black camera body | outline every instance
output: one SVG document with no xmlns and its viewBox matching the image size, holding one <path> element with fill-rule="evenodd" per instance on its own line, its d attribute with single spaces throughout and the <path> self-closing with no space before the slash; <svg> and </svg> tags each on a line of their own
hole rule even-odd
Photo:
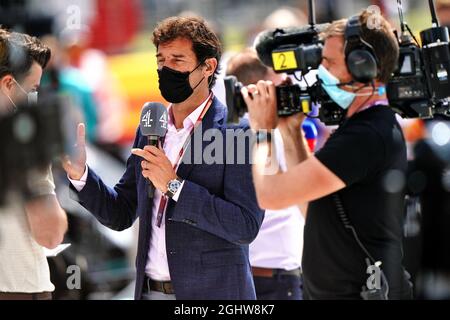
<svg viewBox="0 0 450 320">
<path fill-rule="evenodd" d="M 290 28 L 265 31 L 259 34 L 255 41 L 255 48 L 259 58 L 265 65 L 272 68 L 277 73 L 295 74 L 300 71 L 302 77 L 312 70 L 316 70 L 320 65 L 322 58 L 323 41 L 319 39 L 319 34 L 327 28 L 329 24 L 315 24 L 313 2 L 310 0 L 310 25 L 300 28 Z M 317 104 L 321 106 L 318 117 L 323 122 L 328 125 L 338 125 L 345 114 L 344 110 L 334 103 L 318 82 L 303 87 L 298 84 L 276 86 L 278 116 L 285 117 L 302 112 L 307 114 L 312 111 L 312 105 Z M 237 123 L 242 116 L 248 111 L 240 91 L 243 86 L 234 76 L 226 76 L 225 84 L 229 123 Z"/>
<path fill-rule="evenodd" d="M 298 85 L 282 85 L 276 87 L 277 104 L 278 116 L 283 117 L 287 117 L 301 112 L 307 114 L 311 112 L 313 103 L 320 104 L 320 106 L 318 118 L 327 125 L 336 125 L 340 123 L 345 111 L 330 99 L 326 92 L 317 83 L 308 88 L 303 88 Z M 247 107 L 241 93 L 242 85 L 235 76 L 226 76 L 224 80 L 226 92 L 226 101 L 228 109 L 227 123 L 238 123 L 240 118 L 244 116 L 247 111 Z"/>
<path fill-rule="evenodd" d="M 387 85 L 387 94 L 391 105 L 394 110 L 404 118 L 428 118 L 432 116 L 431 111 L 431 107 L 428 98 L 428 90 L 425 75 L 423 71 L 423 63 L 420 48 L 412 43 L 409 39 L 405 39 L 405 41 L 400 43 L 399 61 L 397 70 L 394 73 Z"/>
<path fill-rule="evenodd" d="M 309 0 L 309 24 L 305 27 L 278 29 L 261 32 L 255 40 L 255 48 L 259 58 L 265 65 L 272 68 L 276 73 L 285 73 L 297 76 L 300 72 L 302 78 L 312 70 L 317 70 L 322 60 L 323 41 L 318 37 L 330 24 L 316 24 L 314 0 Z M 311 85 L 307 83 L 305 88 L 297 84 L 276 86 L 278 115 L 283 118 L 300 112 L 311 113 L 313 104 L 320 105 L 318 118 L 327 125 L 336 125 L 340 123 L 345 115 L 345 110 L 339 107 L 329 96 L 318 81 Z M 235 77 L 225 77 L 225 84 L 229 123 L 236 123 L 246 112 L 247 108 L 240 92 L 242 86 Z"/>
<path fill-rule="evenodd" d="M 264 64 L 273 68 L 274 72 L 293 74 L 300 71 L 304 74 L 313 69 L 317 69 L 321 62 L 322 56 L 323 43 L 319 38 L 319 33 L 327 28 L 328 24 L 323 24 L 317 25 L 313 25 L 300 28 L 275 29 L 263 32 L 258 35 L 255 41 L 255 48 L 259 57 Z"/>
<path fill-rule="evenodd" d="M 66 152 L 67 140 L 64 131 L 65 124 L 63 120 L 62 108 L 62 104 L 60 99 L 56 97 L 49 97 L 47 98 L 40 98 L 38 105 L 32 106 L 19 106 L 15 113 L 4 116 L 0 120 L 0 148 L 2 151 L 0 154 L 0 205 L 4 203 L 7 191 L 16 190 L 22 193 L 25 197 L 31 196 L 32 190 L 28 190 L 28 182 L 29 174 L 34 170 L 46 170 L 53 160 L 58 156 Z"/>
<path fill-rule="evenodd" d="M 448 31 L 446 27 L 434 27 L 421 32 L 422 47 L 413 42 L 413 38 L 403 32 L 399 40 L 400 52 L 397 71 L 396 69 L 387 86 L 387 93 L 390 104 L 393 109 L 404 118 L 431 118 L 438 114 L 450 116 L 450 109 L 448 106 L 448 98 L 450 95 L 450 48 Z"/>
<path fill-rule="evenodd" d="M 309 113 L 310 111 L 311 99 L 307 92 L 296 85 L 282 85 L 276 87 L 278 115 L 282 117 L 285 116 L 289 116 L 301 112 Z M 235 76 L 227 76 L 224 80 L 225 84 L 227 105 L 233 107 L 228 110 L 228 123 L 237 123 L 242 116 L 247 112 L 247 107 L 240 90 L 243 88 L 243 84 L 239 82 Z"/>
</svg>

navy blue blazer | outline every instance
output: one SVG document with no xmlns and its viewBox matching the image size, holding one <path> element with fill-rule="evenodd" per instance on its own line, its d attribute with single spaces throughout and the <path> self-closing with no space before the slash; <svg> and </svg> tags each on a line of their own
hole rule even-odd
<svg viewBox="0 0 450 320">
<path fill-rule="evenodd" d="M 185 160 L 195 158 L 195 147 L 191 152 L 187 152 L 176 174 L 186 181 L 177 202 L 170 200 L 165 214 L 166 230 L 166 244 L 169 270 L 177 299 L 256 299 L 248 256 L 248 244 L 254 240 L 263 221 L 264 213 L 258 206 L 252 179 L 248 150 L 246 148 L 244 164 L 224 164 L 227 159 L 223 159 L 222 164 L 190 164 Z M 70 196 L 87 209 L 104 225 L 115 230 L 123 230 L 131 226 L 139 216 L 139 236 L 136 263 L 137 273 L 136 278 L 135 299 L 141 299 L 151 234 L 152 212 L 152 205 L 147 196 L 147 183 L 141 172 L 141 158 L 131 155 L 127 162 L 126 171 L 117 185 L 113 188 L 106 186 L 98 176 L 90 169 L 85 187 L 79 193 L 71 186 L 74 193 Z M 226 107 L 215 98 L 200 127 L 195 131 L 194 136 L 211 128 L 216 128 L 224 140 L 224 158 L 230 156 L 231 139 L 225 134 L 226 124 Z M 138 129 L 133 147 L 143 148 L 148 142 Z M 238 144 L 234 143 L 234 156 L 242 156 L 243 149 L 237 150 Z M 209 144 L 212 149 L 212 142 L 202 141 L 202 153 Z M 234 132 L 245 133 L 244 129 L 235 129 Z"/>
</svg>

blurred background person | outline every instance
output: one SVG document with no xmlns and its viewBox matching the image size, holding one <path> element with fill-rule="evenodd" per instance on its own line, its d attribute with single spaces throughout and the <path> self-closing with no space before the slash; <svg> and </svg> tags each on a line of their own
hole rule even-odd
<svg viewBox="0 0 450 320">
<path fill-rule="evenodd" d="M 259 300 L 302 300 L 301 269 L 301 259 L 303 247 L 303 236 L 304 218 L 296 205 L 282 210 L 266 210 L 263 223 L 257 237 L 250 245 L 250 260 L 257 298 Z M 233 75 L 244 85 L 254 84 L 261 80 L 270 80 L 277 86 L 287 80 L 285 75 L 275 73 L 272 69 L 265 66 L 258 58 L 255 49 L 248 48 L 229 59 L 226 71 L 227 76 Z M 275 130 L 275 143 L 277 147 L 277 158 L 281 170 L 286 171 L 286 166 L 284 155 L 283 141 L 278 130 Z M 246 114 L 243 121 L 248 121 Z"/>
<path fill-rule="evenodd" d="M 78 108 L 82 117 L 80 120 L 86 123 L 86 137 L 89 142 L 97 142 L 98 108 L 94 96 L 93 90 L 85 78 L 84 74 L 78 69 L 70 65 L 69 60 L 68 53 L 57 38 L 53 36 L 45 36 L 42 40 L 44 44 L 48 46 L 52 52 L 52 57 L 49 62 L 48 66 L 43 75 L 41 90 L 47 90 L 68 96 L 72 100 L 72 104 Z"/>
<path fill-rule="evenodd" d="M 43 171 L 35 169 L 28 182 L 31 194 L 24 199 L 16 192 L 8 191 L 7 202 L 5 206 L 0 208 L 0 300 L 6 299 L 23 300 L 44 300 L 51 299 L 51 293 L 55 288 L 51 282 L 49 269 L 43 247 L 52 249 L 61 243 L 67 228 L 67 216 L 60 206 L 55 195 L 53 178 L 50 167 Z M 0 114 L 4 115 L 13 112 L 24 104 L 37 103 L 37 94 L 43 70 L 49 61 L 51 53 L 48 47 L 44 46 L 38 39 L 28 35 L 0 29 Z M 11 150 L 2 150 L 3 153 Z"/>
</svg>

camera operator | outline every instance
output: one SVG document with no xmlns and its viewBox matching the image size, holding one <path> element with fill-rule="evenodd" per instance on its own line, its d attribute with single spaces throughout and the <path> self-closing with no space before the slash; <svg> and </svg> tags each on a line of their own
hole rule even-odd
<svg viewBox="0 0 450 320">
<path fill-rule="evenodd" d="M 51 293 L 55 289 L 50 280 L 50 273 L 43 247 L 54 248 L 61 243 L 67 228 L 67 216 L 60 206 L 54 192 L 55 187 L 50 167 L 45 172 L 33 171 L 33 176 L 28 182 L 32 195 L 24 202 L 18 191 L 8 190 L 5 206 L 0 208 L 0 300 L 6 299 L 23 300 L 42 300 L 51 299 Z M 25 34 L 15 33 L 0 28 L 0 114 L 5 115 L 14 111 L 20 104 L 36 102 L 38 89 L 42 73 L 50 57 L 50 50 L 41 44 L 38 39 Z M 8 149 L 1 152 L 9 152 Z"/>
<path fill-rule="evenodd" d="M 378 28 L 368 29 L 368 21 L 372 18 L 370 12 L 364 11 L 358 16 L 333 22 L 323 34 L 324 44 L 321 65 L 318 70 L 318 77 L 323 88 L 340 107 L 346 110 L 346 117 L 321 150 L 309 158 L 302 141 L 298 126 L 289 126 L 289 130 L 282 131 L 288 168 L 287 173 L 267 174 L 268 162 L 267 157 L 276 152 L 271 142 L 270 130 L 276 128 L 278 123 L 275 88 L 271 82 L 260 81 L 241 90 L 249 109 L 251 128 L 257 132 L 258 142 L 254 155 L 253 174 L 259 203 L 262 208 L 274 210 L 301 203 L 309 202 L 304 232 L 304 248 L 302 261 L 304 298 L 309 299 L 368 299 L 367 290 L 377 290 L 379 299 L 406 299 L 411 297 L 411 289 L 402 265 L 402 227 L 404 199 L 403 184 L 406 167 L 406 149 L 401 129 L 386 99 L 384 86 L 395 68 L 399 52 L 398 45 L 388 22 L 377 14 Z M 344 213 L 347 218 L 344 225 Z"/>
</svg>

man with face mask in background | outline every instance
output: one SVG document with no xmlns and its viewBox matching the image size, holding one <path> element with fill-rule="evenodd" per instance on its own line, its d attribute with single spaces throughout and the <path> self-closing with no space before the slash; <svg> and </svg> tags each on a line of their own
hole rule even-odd
<svg viewBox="0 0 450 320">
<path fill-rule="evenodd" d="M 249 109 L 251 128 L 257 131 L 259 143 L 255 151 L 254 180 L 259 204 L 266 209 L 277 209 L 296 204 L 308 202 L 308 207 L 304 231 L 304 248 L 302 262 L 305 299 L 411 299 L 411 287 L 402 265 L 402 232 L 404 209 L 404 185 L 407 162 L 405 142 L 394 112 L 388 105 L 384 87 L 396 66 L 399 49 L 390 25 L 383 17 L 364 11 L 361 15 L 333 22 L 323 34 L 325 42 L 322 54 L 322 64 L 318 70 L 318 77 L 323 88 L 336 103 L 347 112 L 339 127 L 320 150 L 314 156 L 304 157 L 305 152 L 299 152 L 304 148 L 298 126 L 282 132 L 285 146 L 293 146 L 285 149 L 287 163 L 291 165 L 286 173 L 266 174 L 268 154 L 275 153 L 269 141 L 271 136 L 264 131 L 274 129 L 277 125 L 276 101 L 275 88 L 272 83 L 261 81 L 242 90 Z M 368 19 L 378 19 L 376 28 L 368 28 Z"/>
<path fill-rule="evenodd" d="M 24 200 L 17 192 L 8 189 L 7 200 L 4 206 L 0 207 L 0 300 L 38 300 L 51 299 L 51 293 L 55 289 L 50 280 L 50 273 L 43 247 L 52 249 L 62 242 L 65 233 L 67 229 L 67 217 L 56 199 L 52 174 L 50 168 L 43 172 L 35 170 L 28 182 L 31 195 Z M 37 103 L 37 93 L 42 73 L 50 57 L 50 50 L 46 47 L 36 38 L 23 34 L 7 31 L 0 28 L 0 116 L 14 112 L 20 106 Z M 0 152 L 9 152 L 7 149 Z"/>
<path fill-rule="evenodd" d="M 172 17 L 161 22 L 153 32 L 153 42 L 157 49 L 159 85 L 162 96 L 171 103 L 169 110 L 168 130 L 162 149 L 147 145 L 147 138 L 138 130 L 132 152 L 128 160 L 126 170 L 120 182 L 112 189 L 104 185 L 100 178 L 86 165 L 86 154 L 84 148 L 84 127 L 80 124 L 78 135 L 79 158 L 65 160 L 64 166 L 79 202 L 93 214 L 105 225 L 116 230 L 128 229 L 139 216 L 140 220 L 138 248 L 136 262 L 137 272 L 135 299 L 156 300 L 191 299 L 255 299 L 255 293 L 248 256 L 248 244 L 256 237 L 263 219 L 263 211 L 258 208 L 251 176 L 251 168 L 248 154 L 244 164 L 230 163 L 224 160 L 225 150 L 216 150 L 221 156 L 220 163 L 206 164 L 202 157 L 209 144 L 204 141 L 200 150 L 192 148 L 183 152 L 186 141 L 192 137 L 190 145 L 194 145 L 197 138 L 213 129 L 225 141 L 226 108 L 211 93 L 221 55 L 221 46 L 216 36 L 202 19 L 189 17 Z M 153 199 L 147 197 L 146 179 L 150 179 L 156 189 Z M 246 150 L 234 150 L 234 155 L 241 155 Z M 200 157 L 203 161 L 193 164 L 192 160 Z M 193 156 L 188 164 L 185 155 Z"/>
<path fill-rule="evenodd" d="M 297 205 L 275 211 L 266 210 L 264 220 L 257 238 L 250 245 L 250 261 L 258 300 L 301 300 L 302 296 L 301 287 L 301 259 L 302 251 L 304 219 Z M 260 80 L 270 80 L 277 86 L 288 82 L 287 75 L 275 73 L 271 68 L 264 65 L 259 59 L 256 52 L 253 48 L 247 48 L 229 59 L 227 63 L 226 74 L 235 76 L 239 82 L 245 85 L 256 83 Z M 286 164 L 284 160 L 283 142 L 279 130 L 274 130 L 274 142 L 278 152 L 276 156 L 281 170 L 286 170 Z M 298 117 L 288 119 L 300 124 L 306 117 L 298 113 Z M 248 122 L 248 114 L 244 114 L 241 123 Z M 284 126 L 280 125 L 277 129 L 282 130 Z"/>
</svg>

